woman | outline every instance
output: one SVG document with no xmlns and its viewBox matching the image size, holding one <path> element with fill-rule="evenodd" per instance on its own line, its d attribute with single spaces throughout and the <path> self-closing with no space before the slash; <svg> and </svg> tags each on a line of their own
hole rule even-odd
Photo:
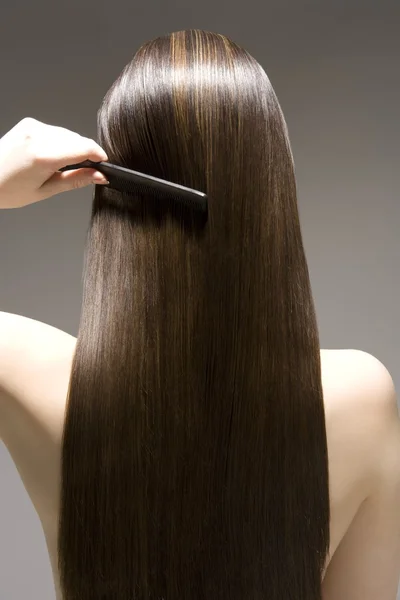
<svg viewBox="0 0 400 600">
<path fill-rule="evenodd" d="M 209 201 L 207 222 L 180 208 L 140 194 L 128 196 L 104 187 L 96 187 L 87 244 L 83 302 L 78 339 L 40 323 L 3 314 L 0 387 L 2 391 L 3 439 L 14 459 L 43 525 L 60 600 L 184 599 L 227 598 L 394 600 L 398 579 L 400 516 L 399 422 L 392 379 L 383 365 L 369 354 L 355 351 L 321 351 L 298 215 L 293 161 L 283 115 L 265 72 L 249 54 L 224 36 L 190 29 L 145 43 L 106 94 L 98 114 L 98 145 L 71 132 L 26 119 L 1 140 L 0 198 L 4 208 L 19 207 L 93 180 L 95 171 L 58 173 L 58 168 L 87 158 L 112 162 L 207 192 Z"/>
</svg>

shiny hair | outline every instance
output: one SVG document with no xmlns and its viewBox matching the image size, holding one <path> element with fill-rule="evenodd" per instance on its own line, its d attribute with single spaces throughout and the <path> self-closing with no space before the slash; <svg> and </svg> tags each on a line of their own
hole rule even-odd
<svg viewBox="0 0 400 600">
<path fill-rule="evenodd" d="M 108 154 L 108 161 L 207 192 L 209 200 L 207 221 L 177 204 L 138 194 L 130 196 L 96 185 L 86 248 L 82 313 L 67 402 L 63 440 L 58 554 L 61 585 L 65 600 L 320 600 L 322 575 L 329 547 L 329 493 L 328 458 L 318 330 L 299 219 L 293 160 L 284 117 L 267 75 L 254 57 L 223 35 L 188 29 L 144 43 L 107 92 L 98 113 L 98 142 Z"/>
</svg>

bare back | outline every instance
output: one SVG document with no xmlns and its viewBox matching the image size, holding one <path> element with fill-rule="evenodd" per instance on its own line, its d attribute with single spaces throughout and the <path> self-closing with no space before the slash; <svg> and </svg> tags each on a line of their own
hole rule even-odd
<svg viewBox="0 0 400 600">
<path fill-rule="evenodd" d="M 57 600 L 61 600 L 57 569 L 57 532 L 59 497 L 61 441 L 69 379 L 76 338 L 48 325 L 19 316 L 0 313 L 4 341 L 0 353 L 0 405 L 2 429 L 0 433 L 40 519 L 48 548 L 57 594 Z M 362 549 L 362 544 L 379 543 L 365 537 L 365 529 L 358 530 L 355 524 L 367 500 L 373 491 L 379 447 L 391 422 L 398 428 L 398 420 L 395 400 L 380 401 L 378 397 L 386 371 L 382 364 L 369 354 L 353 350 L 321 350 L 322 372 L 329 457 L 331 517 L 331 542 L 324 580 L 324 600 L 368 600 L 372 599 L 395 600 L 395 596 L 361 595 L 367 573 L 358 572 L 360 594 L 346 595 L 346 583 L 341 586 L 341 596 L 337 596 L 339 571 L 342 560 L 351 561 L 351 547 L 355 557 Z M 399 534 L 391 543 L 400 560 L 400 528 L 398 519 L 395 524 Z M 398 480 L 396 474 L 400 473 L 399 461 L 393 458 L 393 482 Z M 393 531 L 393 525 L 383 514 L 380 525 Z M 393 588 L 395 575 L 391 572 L 388 577 Z M 400 485 L 392 483 L 396 493 L 400 492 Z M 384 552 L 384 548 L 378 548 L 377 553 Z M 391 569 L 395 571 L 396 563 L 392 564 Z M 340 557 L 342 545 L 344 559 Z M 383 537 L 382 543 L 389 542 Z"/>
</svg>

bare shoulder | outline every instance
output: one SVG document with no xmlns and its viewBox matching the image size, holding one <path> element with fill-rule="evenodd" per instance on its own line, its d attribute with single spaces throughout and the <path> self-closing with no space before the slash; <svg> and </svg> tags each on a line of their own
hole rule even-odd
<svg viewBox="0 0 400 600">
<path fill-rule="evenodd" d="M 43 322 L 15 314 L 0 312 L 0 389 L 11 391 L 16 378 L 29 378 L 39 368 L 40 373 L 40 365 L 52 367 L 66 358 L 73 352 L 76 342 L 76 338 L 57 328 Z"/>
<path fill-rule="evenodd" d="M 20 351 L 28 351 L 34 347 L 36 352 L 48 354 L 53 346 L 56 350 L 73 345 L 77 342 L 75 337 L 62 330 L 43 322 L 20 315 L 0 311 L 0 343 L 2 347 L 10 348 L 11 351 L 16 348 Z"/>
<path fill-rule="evenodd" d="M 339 368 L 342 377 L 337 382 L 337 390 L 341 385 L 341 380 L 345 381 L 346 387 L 349 382 L 349 378 L 353 379 L 355 392 L 361 385 L 361 391 L 365 391 L 364 381 L 379 383 L 390 387 L 393 392 L 393 383 L 391 375 L 385 365 L 375 356 L 365 351 L 354 349 L 321 349 L 321 364 L 323 373 L 329 377 L 329 373 L 333 376 L 331 380 L 337 378 Z"/>
<path fill-rule="evenodd" d="M 357 486 L 361 501 L 368 496 L 387 460 L 385 452 L 392 453 L 392 445 L 400 443 L 399 428 L 399 417 L 396 392 L 392 376 L 385 365 L 376 357 L 363 350 L 321 350 L 321 366 L 326 416 L 330 466 L 333 473 L 337 467 L 342 477 L 346 471 L 344 462 L 348 463 L 349 473 Z M 390 469 L 394 479 L 400 474 L 400 468 L 392 469 L 392 463 Z"/>
<path fill-rule="evenodd" d="M 366 430 L 371 426 L 375 431 L 377 435 L 386 435 L 386 428 L 389 422 L 398 420 L 398 414 L 396 392 L 392 376 L 385 365 L 376 357 L 364 351 L 350 349 L 352 350 L 321 350 L 321 364 L 322 378 L 328 418 L 331 410 L 343 410 L 348 417 L 350 412 L 359 415 L 357 421 L 361 423 L 361 428 Z"/>
<path fill-rule="evenodd" d="M 7 437 L 8 429 L 13 429 L 28 419 L 44 421 L 48 419 L 56 421 L 60 416 L 56 414 L 55 399 L 65 397 L 76 342 L 76 338 L 57 328 L 39 321 L 11 313 L 0 312 L 0 437 Z"/>
<path fill-rule="evenodd" d="M 395 388 L 392 377 L 387 368 L 377 357 L 359 350 L 342 350 L 338 351 L 322 351 L 321 355 L 326 408 L 330 471 L 330 481 L 334 498 L 332 504 L 334 511 L 342 489 L 346 487 L 346 477 L 352 477 L 356 483 L 353 488 L 357 500 L 347 526 L 337 543 L 323 582 L 323 600 L 377 600 L 395 600 L 400 574 L 400 425 Z M 336 521 L 333 514 L 330 520 Z"/>
</svg>

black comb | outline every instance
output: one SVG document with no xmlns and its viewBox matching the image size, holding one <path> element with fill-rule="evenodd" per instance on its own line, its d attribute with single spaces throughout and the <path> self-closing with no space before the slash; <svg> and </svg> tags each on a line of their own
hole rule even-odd
<svg viewBox="0 0 400 600">
<path fill-rule="evenodd" d="M 99 162 L 94 162 L 90 160 L 85 161 L 71 165 L 59 169 L 60 172 L 82 168 L 92 168 L 97 170 L 103 174 L 109 182 L 109 185 L 105 184 L 104 187 L 108 187 L 127 194 L 135 194 L 141 191 L 167 199 L 177 200 L 187 207 L 207 213 L 208 205 L 208 199 L 205 193 L 174 183 L 103 161 Z"/>
</svg>

